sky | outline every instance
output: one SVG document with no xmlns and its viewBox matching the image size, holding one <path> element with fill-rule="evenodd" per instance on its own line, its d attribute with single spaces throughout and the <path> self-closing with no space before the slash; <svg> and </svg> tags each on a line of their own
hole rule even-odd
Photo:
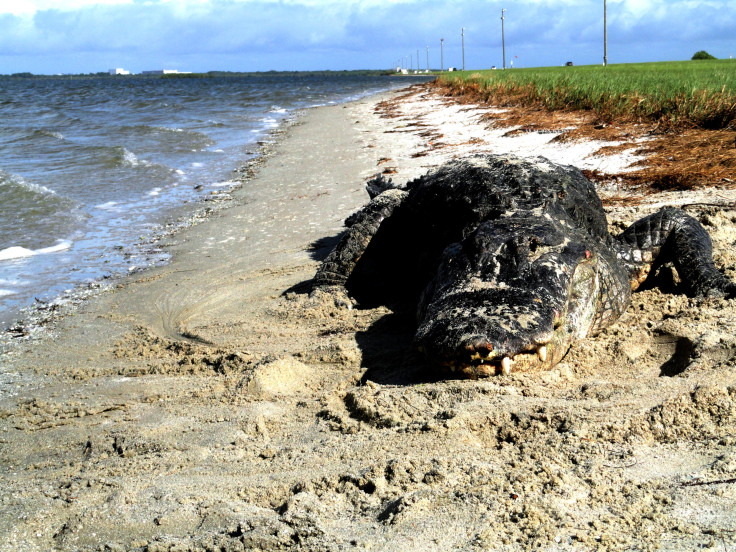
<svg viewBox="0 0 736 552">
<path fill-rule="evenodd" d="M 572 60 L 576 65 L 603 63 L 603 0 L 127 0 L 0 0 L 0 74 L 27 72 L 36 74 L 91 73 L 119 67 L 135 72 L 160 69 L 200 72 L 213 70 L 236 71 L 381 69 L 404 65 L 426 69 L 428 55 L 430 68 L 462 67 L 463 35 L 466 69 L 480 69 L 502 65 L 501 9 L 505 9 L 503 25 L 507 66 L 524 67 L 560 65 Z M 736 0 L 607 0 L 608 63 L 620 63 L 690 59 L 694 52 L 704 50 L 721 59 L 736 55 Z"/>
</svg>

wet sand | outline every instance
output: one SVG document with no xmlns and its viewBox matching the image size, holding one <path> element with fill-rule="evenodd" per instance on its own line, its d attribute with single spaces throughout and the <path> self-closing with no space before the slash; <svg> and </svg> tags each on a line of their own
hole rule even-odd
<svg viewBox="0 0 736 552">
<path fill-rule="evenodd" d="M 348 309 L 343 301 L 307 296 L 309 280 L 341 231 L 343 219 L 367 201 L 364 181 L 379 171 L 403 182 L 452 157 L 478 151 L 516 151 L 611 173 L 626 170 L 632 152 L 599 157 L 597 144 L 555 144 L 542 133 L 495 137 L 480 118 L 487 108 L 449 103 L 419 87 L 344 105 L 311 110 L 288 130 L 253 177 L 244 182 L 226 209 L 168 239 L 172 263 L 130 277 L 74 309 L 0 358 L 4 384 L 0 407 L 0 550 L 527 550 L 722 550 L 736 547 L 736 319 L 733 300 L 687 298 L 666 273 L 661 279 L 667 293 L 654 289 L 637 293 L 624 318 L 597 337 L 578 343 L 554 370 L 472 382 L 440 378 L 410 352 L 411 314 L 384 309 Z M 717 263 L 732 277 L 736 271 L 736 193 L 713 189 L 700 192 L 656 194 L 633 206 L 620 201 L 608 210 L 613 232 L 665 203 L 684 205 L 713 235 Z M 604 199 L 621 195 L 615 184 L 600 187 Z"/>
</svg>

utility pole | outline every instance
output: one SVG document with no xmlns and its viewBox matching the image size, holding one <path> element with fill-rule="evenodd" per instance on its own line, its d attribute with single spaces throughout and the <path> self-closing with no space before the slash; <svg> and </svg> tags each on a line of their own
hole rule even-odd
<svg viewBox="0 0 736 552">
<path fill-rule="evenodd" d="M 461 30 L 462 46 L 462 70 L 465 71 L 465 61 L 464 42 L 464 26 Z"/>
<path fill-rule="evenodd" d="M 443 60 L 443 46 L 444 38 L 441 38 L 441 71 L 442 73 L 444 69 Z"/>
<path fill-rule="evenodd" d="M 429 47 L 430 46 L 426 45 L 426 49 L 427 65 L 427 69 L 429 72 Z"/>
<path fill-rule="evenodd" d="M 506 67 L 505 60 L 505 46 L 504 25 L 504 15 L 505 9 L 502 9 L 501 21 L 502 23 L 502 41 L 503 69 L 507 68 Z"/>
<path fill-rule="evenodd" d="M 417 49 L 417 72 L 421 71 L 420 70 L 419 61 L 419 49 Z"/>
<path fill-rule="evenodd" d="M 606 0 L 604 0 L 604 48 L 603 67 L 607 66 L 607 17 Z"/>
</svg>

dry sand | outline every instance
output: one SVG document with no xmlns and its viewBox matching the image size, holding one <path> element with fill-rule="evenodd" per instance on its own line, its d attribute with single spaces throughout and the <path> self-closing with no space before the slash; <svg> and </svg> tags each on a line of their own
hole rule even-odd
<svg viewBox="0 0 736 552">
<path fill-rule="evenodd" d="M 733 301 L 682 296 L 670 270 L 662 270 L 660 289 L 638 292 L 623 319 L 599 336 L 577 344 L 555 370 L 474 381 L 442 379 L 410 352 L 411 314 L 354 308 L 328 297 L 310 299 L 305 292 L 318 263 L 334 243 L 345 217 L 367 201 L 364 180 L 379 171 L 403 182 L 452 157 L 481 150 L 536 155 L 612 174 L 610 186 L 602 186 L 603 197 L 618 196 L 615 175 L 636 159 L 632 155 L 598 156 L 596 143 L 554 144 L 549 133 L 500 133 L 487 128 L 481 117 L 487 108 L 449 103 L 420 87 L 396 102 L 397 94 L 310 111 L 292 126 L 254 177 L 246 180 L 227 207 L 206 221 L 170 237 L 171 264 L 135 275 L 74 309 L 0 356 L 0 550 L 487 550 L 735 550 L 736 544 L 736 319 Z M 717 265 L 736 275 L 734 191 L 650 195 L 646 203 L 609 210 L 613 232 L 664 203 L 683 205 L 707 227 L 714 239 Z"/>
</svg>

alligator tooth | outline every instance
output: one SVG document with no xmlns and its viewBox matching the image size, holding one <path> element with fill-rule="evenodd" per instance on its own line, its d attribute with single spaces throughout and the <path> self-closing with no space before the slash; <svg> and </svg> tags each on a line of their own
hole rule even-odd
<svg viewBox="0 0 736 552">
<path fill-rule="evenodd" d="M 547 347 L 544 345 L 537 347 L 537 354 L 539 358 L 542 362 L 546 362 L 547 358 Z"/>
<path fill-rule="evenodd" d="M 507 356 L 502 359 L 501 363 L 502 371 L 504 375 L 508 375 L 510 374 L 511 366 L 512 361 L 510 360 L 512 359 Z"/>
</svg>

